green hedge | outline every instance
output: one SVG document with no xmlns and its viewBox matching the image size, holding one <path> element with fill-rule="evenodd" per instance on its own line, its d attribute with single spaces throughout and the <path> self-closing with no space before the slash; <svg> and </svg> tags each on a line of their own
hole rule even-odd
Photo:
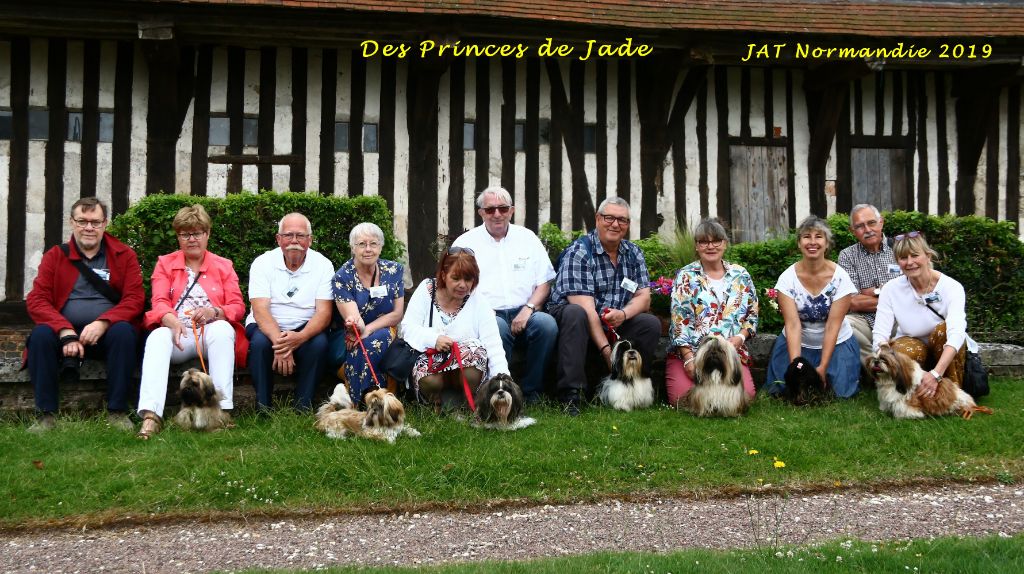
<svg viewBox="0 0 1024 574">
<path fill-rule="evenodd" d="M 967 295 L 968 330 L 976 339 L 1021 342 L 1024 316 L 1024 245 L 1019 239 L 1013 222 L 997 222 L 984 217 L 931 216 L 915 212 L 897 211 L 885 214 L 885 232 L 889 236 L 915 230 L 923 232 L 940 256 L 934 266 L 964 285 Z M 764 298 L 765 289 L 773 287 L 783 271 L 801 257 L 792 232 L 787 238 L 731 245 L 725 255 L 726 259 L 743 265 L 751 274 L 761 299 L 760 331 L 765 333 L 781 332 L 783 318 Z M 652 282 L 662 276 L 673 278 L 679 267 L 678 261 L 665 255 L 679 251 L 652 236 L 637 242 L 648 257 Z M 835 214 L 827 220 L 833 231 L 835 246 L 829 256 L 837 260 L 839 251 L 855 242 L 847 214 Z M 541 236 L 553 261 L 571 238 L 556 227 L 544 225 Z M 668 307 L 666 298 L 654 297 L 652 305 L 659 313 Z"/>
<path fill-rule="evenodd" d="M 365 221 L 376 223 L 386 235 L 381 257 L 399 261 L 405 253 L 404 246 L 395 239 L 391 213 L 382 197 L 364 196 L 352 198 L 326 197 L 313 194 L 263 192 L 258 194 L 248 193 L 230 195 L 225 198 L 216 198 L 179 195 L 152 195 L 143 199 L 112 221 L 109 232 L 133 248 L 138 254 L 148 293 L 151 275 L 158 257 L 177 250 L 179 246 L 171 223 L 179 208 L 199 203 L 208 211 L 213 223 L 208 249 L 213 253 L 232 260 L 239 278 L 243 295 L 247 294 L 248 273 L 252 261 L 259 255 L 277 246 L 275 236 L 279 220 L 289 212 L 301 212 L 312 222 L 314 237 L 312 248 L 327 256 L 337 268 L 351 256 L 349 233 L 354 226 Z"/>
</svg>

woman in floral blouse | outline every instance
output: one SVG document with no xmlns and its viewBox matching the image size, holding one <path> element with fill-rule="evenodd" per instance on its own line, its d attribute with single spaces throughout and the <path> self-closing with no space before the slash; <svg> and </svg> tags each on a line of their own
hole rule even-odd
<svg viewBox="0 0 1024 574">
<path fill-rule="evenodd" d="M 771 394 L 781 394 L 785 386 L 782 380 L 790 362 L 802 356 L 811 362 L 820 376 L 838 397 L 848 398 L 858 391 L 860 367 L 859 346 L 848 323 L 845 319 L 852 297 L 857 291 L 848 273 L 834 262 L 828 259 L 827 254 L 832 244 L 832 233 L 826 221 L 813 215 L 806 218 L 798 227 L 797 239 L 802 258 L 783 272 L 775 287 L 778 293 L 778 302 L 785 324 L 783 333 L 778 337 L 770 357 L 765 388 Z"/>
<path fill-rule="evenodd" d="M 353 256 L 340 267 L 332 281 L 333 292 L 338 310 L 345 325 L 347 354 L 341 370 L 349 385 L 352 398 L 358 403 L 375 382 L 353 331 L 358 330 L 380 384 L 384 386 L 383 374 L 379 372 L 379 364 L 385 352 L 395 338 L 395 326 L 399 324 L 404 314 L 404 270 L 401 264 L 394 261 L 379 259 L 385 238 L 382 231 L 376 224 L 365 222 L 357 225 L 350 231 L 350 244 Z"/>
<path fill-rule="evenodd" d="M 751 276 L 742 266 L 724 261 L 723 256 L 728 244 L 726 229 L 714 218 L 701 220 L 694 231 L 698 260 L 682 268 L 676 276 L 672 289 L 671 314 L 671 347 L 666 359 L 666 387 L 670 404 L 675 405 L 689 393 L 693 386 L 695 352 L 702 339 L 709 335 L 718 335 L 727 339 L 737 350 L 742 362 L 742 378 L 745 392 L 752 398 L 756 392 L 750 370 L 751 358 L 744 342 L 756 334 L 759 308 L 756 292 Z"/>
</svg>

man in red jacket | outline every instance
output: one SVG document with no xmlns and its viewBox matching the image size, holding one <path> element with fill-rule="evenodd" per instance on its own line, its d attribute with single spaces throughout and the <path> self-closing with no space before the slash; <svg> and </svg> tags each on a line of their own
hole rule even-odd
<svg viewBox="0 0 1024 574">
<path fill-rule="evenodd" d="M 108 380 L 108 422 L 117 429 L 132 430 L 133 426 L 127 415 L 127 402 L 137 358 L 137 326 L 143 309 L 145 297 L 140 266 L 134 251 L 103 231 L 108 223 L 106 207 L 94 197 L 86 197 L 74 203 L 71 210 L 72 237 L 68 243 L 54 247 L 45 253 L 32 288 L 26 299 L 28 313 L 36 325 L 27 341 L 25 355 L 40 417 L 28 430 L 40 433 L 54 428 L 58 401 L 59 382 L 74 382 L 78 376 L 78 368 L 86 357 L 106 359 Z"/>
</svg>

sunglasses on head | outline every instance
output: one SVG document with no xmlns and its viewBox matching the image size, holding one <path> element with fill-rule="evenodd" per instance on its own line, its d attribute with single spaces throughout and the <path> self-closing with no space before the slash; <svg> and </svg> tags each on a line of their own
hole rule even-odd
<svg viewBox="0 0 1024 574">
<path fill-rule="evenodd" d="M 904 234 L 901 234 L 894 236 L 894 241 L 900 241 L 921 236 L 923 234 L 919 231 L 911 231 Z"/>
<path fill-rule="evenodd" d="M 453 246 L 448 249 L 447 254 L 450 255 L 456 255 L 460 253 L 465 253 L 471 256 L 475 256 L 475 252 L 471 248 L 465 247 L 461 247 Z"/>
<path fill-rule="evenodd" d="M 500 205 L 498 206 L 493 206 L 481 208 L 485 213 L 489 215 L 493 215 L 497 211 L 504 215 L 508 213 L 512 206 L 508 205 Z"/>
</svg>

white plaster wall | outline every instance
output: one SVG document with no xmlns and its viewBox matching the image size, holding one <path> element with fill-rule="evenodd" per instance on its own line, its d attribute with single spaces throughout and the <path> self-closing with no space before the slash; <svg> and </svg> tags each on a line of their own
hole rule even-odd
<svg viewBox="0 0 1024 574">
<path fill-rule="evenodd" d="M 275 106 L 274 141 L 274 153 L 279 155 L 292 153 L 292 148 L 293 115 L 292 110 L 293 99 L 292 72 L 292 48 L 282 47 L 277 50 L 276 75 Z M 274 189 L 279 191 L 290 190 L 291 165 L 272 165 L 272 179 Z M 302 169 L 300 166 L 294 169 Z"/>
</svg>

